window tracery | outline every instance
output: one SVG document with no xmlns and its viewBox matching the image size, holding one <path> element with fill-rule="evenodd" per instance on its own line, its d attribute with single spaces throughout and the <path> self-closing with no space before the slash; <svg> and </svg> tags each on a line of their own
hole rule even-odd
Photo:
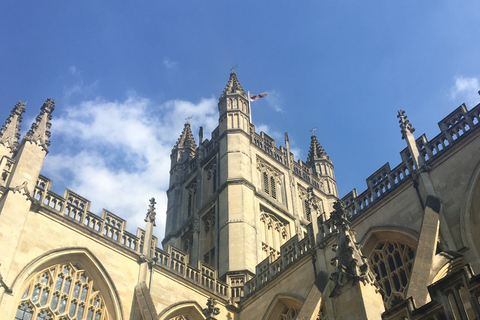
<svg viewBox="0 0 480 320">
<path fill-rule="evenodd" d="M 260 220 L 263 224 L 262 231 L 262 250 L 265 258 L 271 255 L 275 258 L 280 254 L 280 246 L 284 244 L 289 238 L 289 233 L 288 222 L 283 222 L 277 217 L 274 214 L 263 211 L 260 216 Z"/>
<path fill-rule="evenodd" d="M 216 238 L 215 231 L 215 209 L 213 209 L 203 217 L 204 231 L 204 236 L 202 248 L 203 256 L 203 261 L 211 266 L 215 266 L 215 236 Z"/>
<path fill-rule="evenodd" d="M 196 187 L 196 182 L 192 183 L 187 187 L 187 195 L 188 193 L 187 200 L 187 215 L 188 217 L 191 216 L 195 209 L 196 188 Z"/>
<path fill-rule="evenodd" d="M 299 309 L 291 307 L 286 306 L 282 311 L 280 315 L 279 320 L 292 320 L 296 319 L 300 311 Z"/>
<path fill-rule="evenodd" d="M 24 288 L 24 292 L 19 302 L 14 320 L 108 320 L 112 319 L 108 312 L 103 298 L 90 276 L 78 265 L 69 263 L 65 264 L 60 264 L 43 270 L 35 275 Z"/>
<path fill-rule="evenodd" d="M 411 274 L 415 252 L 410 246 L 402 242 L 384 241 L 379 241 L 370 255 L 369 258 L 371 266 L 376 275 L 376 280 L 383 290 L 382 294 L 385 305 L 387 309 L 401 302 L 404 298 L 405 290 L 409 282 Z"/>
<path fill-rule="evenodd" d="M 213 193 L 215 193 L 217 189 L 217 167 L 214 159 L 210 164 L 206 166 L 207 176 L 207 180 L 209 185 L 208 189 Z"/>
</svg>

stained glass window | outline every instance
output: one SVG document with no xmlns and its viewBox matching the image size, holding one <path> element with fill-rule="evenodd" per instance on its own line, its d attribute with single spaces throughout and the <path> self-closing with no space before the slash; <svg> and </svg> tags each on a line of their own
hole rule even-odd
<svg viewBox="0 0 480 320">
<path fill-rule="evenodd" d="M 75 266 L 67 263 L 50 267 L 38 273 L 24 286 L 23 294 L 19 303 L 14 320 L 114 320 L 109 314 L 102 296 L 92 279 L 87 272 L 77 265 Z"/>
</svg>

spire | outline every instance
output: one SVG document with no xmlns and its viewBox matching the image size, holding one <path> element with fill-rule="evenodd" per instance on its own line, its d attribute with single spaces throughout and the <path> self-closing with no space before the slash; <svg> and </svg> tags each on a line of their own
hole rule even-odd
<svg viewBox="0 0 480 320">
<path fill-rule="evenodd" d="M 175 149 L 182 148 L 187 147 L 185 148 L 190 148 L 194 150 L 196 149 L 196 144 L 191 130 L 190 123 L 186 122 L 184 126 L 184 128 L 174 148 Z"/>
<path fill-rule="evenodd" d="M 222 94 L 221 98 L 225 97 L 226 95 L 233 94 L 239 94 L 243 95 L 243 97 L 247 98 L 247 97 L 242 87 L 237 78 L 236 74 L 233 70 L 230 74 L 230 77 Z"/>
<path fill-rule="evenodd" d="M 19 144 L 18 140 L 20 137 L 19 131 L 21 127 L 20 124 L 22 120 L 22 113 L 25 112 L 25 103 L 19 101 L 12 110 L 10 115 L 7 119 L 5 123 L 2 127 L 0 131 L 0 144 L 10 149 L 12 153 L 15 151 Z"/>
<path fill-rule="evenodd" d="M 327 156 L 325 151 L 317 139 L 316 135 L 312 134 L 311 138 L 311 142 L 308 156 L 307 160 L 307 164 L 312 165 L 313 165 L 315 160 L 318 160 L 322 158 L 326 158 Z"/>
<path fill-rule="evenodd" d="M 40 112 L 36 119 L 36 122 L 32 124 L 31 129 L 27 133 L 24 138 L 26 140 L 36 144 L 40 146 L 47 152 L 48 152 L 47 148 L 50 144 L 49 138 L 51 134 L 49 130 L 51 126 L 50 120 L 53 118 L 51 114 L 55 108 L 53 99 L 48 98 L 41 107 Z"/>
</svg>

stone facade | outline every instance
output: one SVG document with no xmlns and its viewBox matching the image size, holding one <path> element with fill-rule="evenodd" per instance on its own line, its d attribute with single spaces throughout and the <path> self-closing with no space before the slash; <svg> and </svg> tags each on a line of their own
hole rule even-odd
<svg viewBox="0 0 480 320">
<path fill-rule="evenodd" d="M 439 122 L 440 133 L 430 141 L 423 135 L 415 139 L 413 127 L 402 110 L 398 114 L 401 136 L 407 143 L 401 153 L 402 162 L 392 169 L 388 163 L 367 178 L 367 189 L 359 195 L 355 189 L 342 198 L 338 197 L 332 161 L 313 133 L 307 161 L 296 160 L 289 148 L 288 134 L 282 147 L 264 132 L 257 133 L 250 121 L 250 103 L 233 71 L 219 100 L 219 125 L 205 141 L 201 128 L 196 142 L 188 121 L 172 151 L 166 227 L 162 250 L 153 234 L 156 217 L 155 198 L 146 205 L 145 231 L 139 228 L 135 235 L 126 230 L 126 221 L 105 209 L 100 216 L 90 212 L 90 201 L 68 189 L 63 196 L 50 191 L 52 181 L 39 174 L 48 151 L 50 122 L 54 108 L 53 100 L 46 101 L 30 131 L 19 142 L 19 131 L 25 104 L 18 102 L 0 132 L 0 313 L 3 319 L 79 320 L 148 319 L 170 320 L 331 319 L 475 319 L 480 317 L 480 226 L 480 104 L 469 111 L 463 104 Z"/>
</svg>

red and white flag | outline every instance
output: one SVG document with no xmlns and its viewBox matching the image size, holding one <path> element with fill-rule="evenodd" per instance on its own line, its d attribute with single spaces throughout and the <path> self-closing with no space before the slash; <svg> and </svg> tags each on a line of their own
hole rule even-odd
<svg viewBox="0 0 480 320">
<path fill-rule="evenodd" d="M 265 92 L 260 94 L 254 95 L 250 95 L 250 100 L 253 101 L 259 100 L 261 98 L 269 96 L 267 95 L 269 94 Z"/>
</svg>

